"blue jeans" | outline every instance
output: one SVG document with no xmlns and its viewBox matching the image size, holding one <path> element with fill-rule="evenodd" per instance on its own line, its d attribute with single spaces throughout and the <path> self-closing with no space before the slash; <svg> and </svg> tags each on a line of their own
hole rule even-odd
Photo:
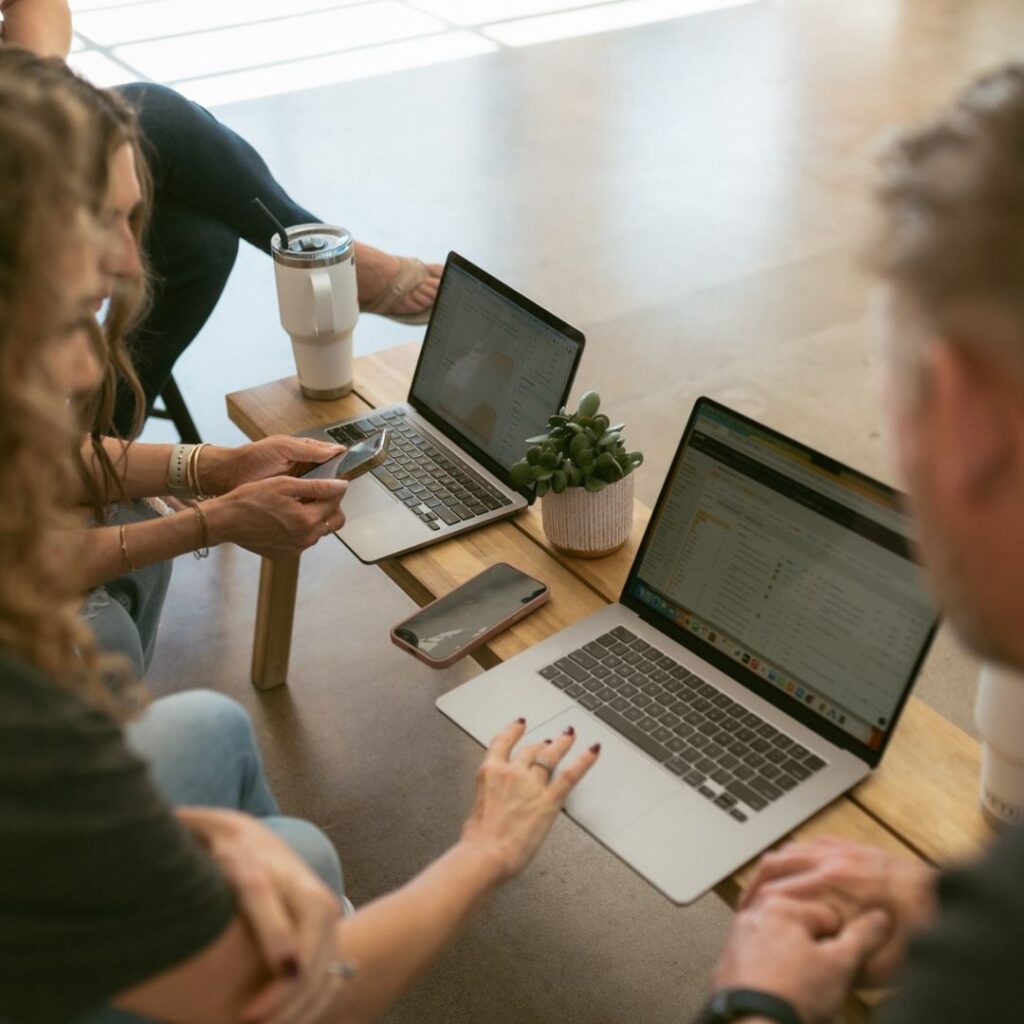
<svg viewBox="0 0 1024 1024">
<path fill-rule="evenodd" d="M 147 416 L 170 376 L 174 363 L 200 331 L 216 305 L 235 262 L 240 238 L 269 254 L 273 229 L 252 205 L 252 198 L 259 197 L 287 227 L 321 220 L 298 204 L 284 191 L 256 149 L 204 109 L 162 84 L 134 83 L 117 89 L 138 112 L 146 160 L 154 183 L 154 209 L 145 244 L 154 279 L 152 303 L 143 321 L 129 338 L 133 361 L 145 394 Z M 118 394 L 114 423 L 123 435 L 130 427 L 133 410 L 126 391 Z"/>
<path fill-rule="evenodd" d="M 320 830 L 306 821 L 281 815 L 265 777 L 248 713 L 236 701 L 209 690 L 190 690 L 155 700 L 140 718 L 126 727 L 128 744 L 149 763 L 151 779 L 168 802 L 176 806 L 200 806 L 239 810 L 253 815 L 288 844 L 341 899 L 344 895 L 341 865 L 332 843 Z M 152 1024 L 148 1020 L 110 1006 L 79 1019 L 75 1024 Z"/>
<path fill-rule="evenodd" d="M 304 820 L 282 816 L 263 772 L 262 762 L 248 713 L 236 701 L 210 690 L 190 690 L 154 700 L 140 718 L 126 727 L 127 742 L 149 765 L 151 778 L 166 800 L 174 806 L 199 806 L 237 810 L 251 814 L 286 841 L 340 898 L 344 893 L 341 866 L 333 845 L 319 829 Z"/>
<path fill-rule="evenodd" d="M 125 574 L 92 591 L 87 595 L 81 614 L 94 635 L 101 650 L 124 655 L 132 664 L 136 678 L 143 679 L 150 665 L 155 647 L 159 623 L 172 571 L 172 562 L 168 560 Z M 143 502 L 133 501 L 112 506 L 107 525 L 142 522 L 160 515 Z"/>
</svg>

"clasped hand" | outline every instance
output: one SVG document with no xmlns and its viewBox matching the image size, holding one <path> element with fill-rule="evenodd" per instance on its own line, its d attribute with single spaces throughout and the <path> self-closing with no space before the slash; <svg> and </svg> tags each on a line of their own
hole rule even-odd
<svg viewBox="0 0 1024 1024">
<path fill-rule="evenodd" d="M 879 987 L 896 981 L 910 936 L 930 923 L 935 913 L 935 871 L 917 861 L 844 840 L 820 838 L 808 842 L 792 843 L 762 858 L 741 901 L 740 911 L 715 976 L 716 987 L 759 988 L 789 1000 L 807 1022 L 830 1021 L 853 986 Z"/>
</svg>

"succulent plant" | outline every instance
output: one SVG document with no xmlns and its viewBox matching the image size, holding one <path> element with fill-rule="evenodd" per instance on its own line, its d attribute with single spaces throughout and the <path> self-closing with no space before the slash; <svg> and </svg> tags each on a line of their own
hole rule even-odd
<svg viewBox="0 0 1024 1024">
<path fill-rule="evenodd" d="M 533 488 L 539 497 L 550 491 L 560 493 L 568 487 L 581 486 L 592 492 L 597 492 L 626 476 L 643 462 L 642 452 L 626 452 L 622 434 L 624 424 L 611 425 L 608 417 L 600 413 L 600 396 L 592 390 L 581 397 L 577 411 L 569 415 L 564 407 L 556 415 L 549 417 L 547 433 L 525 440 L 528 448 L 523 459 L 514 464 L 510 471 L 512 483 L 519 488 Z"/>
</svg>

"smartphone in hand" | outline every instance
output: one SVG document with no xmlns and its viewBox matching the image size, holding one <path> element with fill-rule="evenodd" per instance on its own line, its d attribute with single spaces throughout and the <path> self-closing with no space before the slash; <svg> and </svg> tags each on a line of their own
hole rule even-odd
<svg viewBox="0 0 1024 1024">
<path fill-rule="evenodd" d="M 303 475 L 307 479 L 340 479 L 349 481 L 353 480 L 383 463 L 386 458 L 389 439 L 388 429 L 382 429 L 380 432 L 347 449 L 344 453 L 326 461 Z"/>
<path fill-rule="evenodd" d="M 550 595 L 548 586 L 506 563 L 497 563 L 423 608 L 391 630 L 391 641 L 434 668 L 446 667 L 545 603 Z"/>
</svg>

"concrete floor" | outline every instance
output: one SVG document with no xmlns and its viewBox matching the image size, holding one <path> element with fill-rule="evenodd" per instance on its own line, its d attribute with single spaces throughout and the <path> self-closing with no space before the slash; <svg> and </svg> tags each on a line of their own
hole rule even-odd
<svg viewBox="0 0 1024 1024">
<path fill-rule="evenodd" d="M 855 267 L 867 220 L 871 159 L 881 132 L 946 100 L 967 76 L 1013 55 L 1024 30 L 1024 9 L 1010 0 L 966 4 L 928 0 L 775 0 L 625 31 L 541 46 L 219 109 L 217 114 L 256 144 L 301 201 L 379 246 L 428 257 L 455 248 L 585 330 L 588 338 L 578 389 L 597 388 L 648 459 L 637 479 L 638 497 L 652 503 L 694 397 L 707 393 L 875 474 L 890 477 L 864 310 L 867 286 Z M 435 673 L 389 646 L 386 629 L 413 605 L 384 577 L 329 541 L 304 558 L 288 690 L 258 695 L 247 684 L 258 560 L 240 549 L 217 550 L 208 562 L 179 559 L 150 682 L 158 694 L 193 685 L 215 686 L 242 699 L 254 714 L 274 784 L 286 809 L 323 825 L 338 845 L 356 903 L 398 884 L 453 840 L 468 802 L 479 750 L 431 707 L 435 696 L 475 672 L 471 663 Z M 673 907 L 568 822 L 562 821 L 530 872 L 502 893 L 388 1020 L 396 1022 L 679 1022 L 698 1007 L 730 917 L 712 896 L 685 910 Z M 179 365 L 179 381 L 208 440 L 238 440 L 223 411 L 223 393 L 293 372 L 288 344 L 277 323 L 271 268 L 265 258 L 246 251 L 209 326 Z M 918 685 L 918 695 L 968 729 L 976 666 L 943 630 Z M 367 317 L 356 333 L 362 352 L 418 337 L 407 329 Z"/>
</svg>

